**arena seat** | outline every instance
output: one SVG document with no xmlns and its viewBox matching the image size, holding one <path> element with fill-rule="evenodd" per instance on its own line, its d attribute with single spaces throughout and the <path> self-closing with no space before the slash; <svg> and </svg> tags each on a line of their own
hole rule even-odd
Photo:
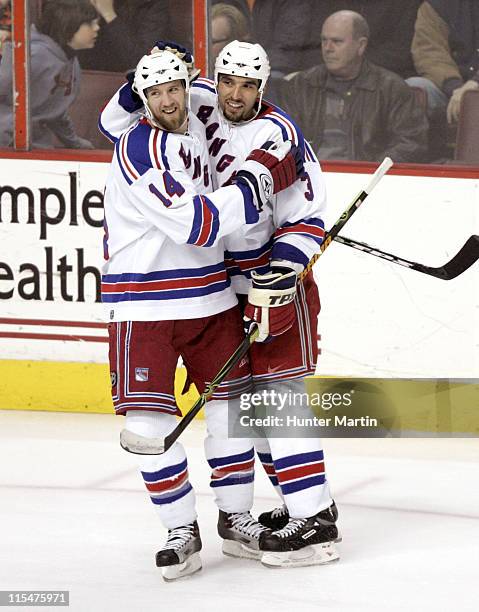
<svg viewBox="0 0 479 612">
<path fill-rule="evenodd" d="M 465 92 L 462 100 L 457 132 L 455 154 L 454 160 L 459 162 L 479 164 L 479 90 L 470 90 Z"/>
<path fill-rule="evenodd" d="M 95 148 L 104 149 L 111 149 L 112 145 L 99 131 L 97 126 L 99 114 L 102 109 L 115 92 L 125 81 L 125 77 L 123 73 L 83 70 L 82 75 L 80 92 L 74 103 L 70 108 L 69 112 L 78 135 L 89 140 L 94 144 Z"/>
</svg>

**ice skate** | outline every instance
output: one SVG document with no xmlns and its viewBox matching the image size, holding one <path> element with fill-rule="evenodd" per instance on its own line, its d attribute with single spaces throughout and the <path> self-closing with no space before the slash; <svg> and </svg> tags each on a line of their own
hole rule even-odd
<svg viewBox="0 0 479 612">
<path fill-rule="evenodd" d="M 274 531 L 281 530 L 288 524 L 290 517 L 288 510 L 284 504 L 280 507 L 275 508 L 271 511 L 265 512 L 259 515 L 258 520 L 262 525 Z M 333 501 L 330 507 L 332 513 L 334 517 L 334 521 L 337 521 L 338 517 L 338 511 L 335 502 Z M 335 542 L 340 542 L 342 537 L 338 534 Z"/>
<path fill-rule="evenodd" d="M 223 543 L 222 550 L 225 555 L 241 558 L 256 559 L 260 559 L 263 553 L 259 548 L 259 539 L 261 534 L 270 533 L 270 530 L 259 523 L 253 518 L 249 512 L 237 513 L 227 513 L 220 510 L 218 521 L 218 534 L 224 539 Z"/>
<path fill-rule="evenodd" d="M 200 570 L 202 567 L 201 559 L 199 553 L 202 547 L 197 521 L 188 525 L 169 530 L 166 544 L 156 555 L 156 566 L 162 568 L 162 576 L 165 581 L 172 581 L 192 574 Z"/>
<path fill-rule="evenodd" d="M 337 517 L 337 510 L 332 506 L 307 519 L 291 519 L 283 529 L 261 534 L 259 545 L 260 549 L 264 551 L 261 561 L 263 565 L 274 568 L 307 566 L 327 563 L 340 559 L 334 543 L 339 536 L 335 521 Z"/>
<path fill-rule="evenodd" d="M 260 514 L 258 518 L 258 522 L 264 526 L 274 531 L 279 530 L 285 527 L 289 521 L 289 513 L 285 505 L 281 505 L 283 506 L 275 508 L 273 510 Z"/>
</svg>

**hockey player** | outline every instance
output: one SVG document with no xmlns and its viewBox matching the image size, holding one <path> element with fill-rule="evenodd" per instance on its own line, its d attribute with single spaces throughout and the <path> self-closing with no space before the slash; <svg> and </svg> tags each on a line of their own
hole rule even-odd
<svg viewBox="0 0 479 612">
<path fill-rule="evenodd" d="M 291 138 L 304 152 L 306 174 L 293 185 L 272 199 L 271 205 L 263 209 L 258 223 L 226 237 L 228 271 L 244 308 L 245 319 L 259 324 L 260 336 L 249 352 L 255 392 L 267 391 L 278 394 L 304 393 L 304 377 L 315 372 L 317 353 L 316 332 L 320 298 L 311 272 L 302 283 L 297 283 L 297 276 L 318 250 L 324 236 L 324 227 L 321 216 L 326 200 L 325 187 L 318 160 L 292 119 L 277 107 L 261 100 L 270 71 L 267 55 L 261 45 L 234 41 L 221 50 L 215 65 L 214 82 L 199 78 L 192 86 L 192 110 L 205 125 L 209 144 L 210 160 L 217 186 L 228 184 L 244 162 L 249 150 L 266 142 L 281 143 Z M 265 551 L 261 562 L 272 567 L 287 567 L 328 562 L 340 558 L 333 543 L 338 539 L 336 506 L 331 498 L 326 478 L 321 440 L 313 438 L 280 438 L 265 432 L 267 438 L 254 445 L 271 481 L 284 501 L 283 507 L 261 515 L 259 521 L 277 531 L 260 534 L 260 549 Z"/>
<path fill-rule="evenodd" d="M 316 331 L 319 302 L 317 289 L 311 273 L 301 285 L 296 283 L 296 276 L 319 249 L 324 233 L 321 211 L 325 204 L 325 188 L 319 164 L 313 152 L 292 120 L 280 109 L 261 100 L 269 74 L 268 58 L 261 46 L 233 41 L 222 50 L 215 65 L 215 81 L 196 79 L 191 88 L 191 109 L 205 126 L 215 186 L 229 184 L 251 149 L 269 142 L 279 143 L 292 139 L 303 151 L 307 173 L 261 211 L 258 223 L 228 236 L 225 240 L 228 272 L 249 320 L 254 319 L 260 326 L 260 342 L 253 345 L 250 355 L 255 390 L 279 394 L 304 393 L 304 376 L 314 373 L 317 356 Z M 339 558 L 332 541 L 338 538 L 336 525 L 337 513 L 326 479 L 321 440 L 312 438 L 283 439 L 271 437 L 256 444 L 256 449 L 266 471 L 284 502 L 284 506 L 260 517 L 264 524 L 277 530 L 275 534 L 263 537 L 259 545 L 266 551 L 261 560 L 266 564 L 276 566 L 308 565 L 330 561 Z M 193 68 L 191 55 L 184 49 L 160 41 L 155 48 L 170 48 Z M 117 108 L 118 119 L 124 125 L 133 120 L 124 109 Z M 268 308 L 269 298 L 279 293 L 282 305 Z M 220 513 L 218 528 L 220 535 L 227 519 Z M 275 342 L 263 343 L 273 337 Z"/>
<path fill-rule="evenodd" d="M 301 171 L 302 161 L 294 157 L 295 147 L 281 146 L 272 152 L 253 151 L 230 185 L 213 193 L 203 124 L 188 111 L 189 81 L 185 64 L 166 50 L 141 58 L 132 84 L 144 108 L 144 115 L 136 118 L 125 132 L 117 128 L 114 109 L 118 103 L 129 106 L 132 92 L 121 91 L 101 114 L 100 124 L 116 146 L 105 190 L 105 265 L 102 280 L 102 300 L 110 307 L 109 346 L 113 403 L 117 414 L 125 415 L 125 429 L 146 437 L 166 437 L 176 425 L 177 410 L 173 387 L 175 368 L 180 354 L 200 391 L 244 338 L 239 308 L 225 268 L 223 236 L 258 220 L 259 212 L 275 191 L 289 186 Z M 227 404 L 250 387 L 249 365 L 245 359 L 216 392 L 206 411 L 208 430 L 206 449 L 209 460 L 214 463 L 213 478 L 218 506 L 228 524 L 222 534 L 229 554 L 248 554 L 250 540 L 257 547 L 259 534 L 266 530 L 248 514 L 252 504 L 253 448 L 250 440 L 229 440 L 226 432 Z M 183 446 L 178 442 L 160 456 L 142 456 L 140 468 L 147 488 L 169 535 L 165 547 L 156 554 L 156 565 L 163 568 L 163 577 L 169 581 L 201 569 L 199 553 L 201 546 L 193 490 L 188 478 L 187 460 Z"/>
</svg>

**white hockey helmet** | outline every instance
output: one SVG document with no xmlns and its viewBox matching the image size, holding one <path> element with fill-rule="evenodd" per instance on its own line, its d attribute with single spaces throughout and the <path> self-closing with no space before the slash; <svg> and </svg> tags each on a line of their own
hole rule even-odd
<svg viewBox="0 0 479 612">
<path fill-rule="evenodd" d="M 188 68 L 185 63 L 174 54 L 169 51 L 162 50 L 151 54 L 143 56 L 140 60 L 136 68 L 132 88 L 140 97 L 144 104 L 147 115 L 150 119 L 154 119 L 147 102 L 146 90 L 154 85 L 158 85 L 172 81 L 183 80 L 186 94 L 188 96 L 189 88 Z"/>
<path fill-rule="evenodd" d="M 263 94 L 265 86 L 270 74 L 270 66 L 268 57 L 262 45 L 234 40 L 223 48 L 216 60 L 214 74 L 215 85 L 218 86 L 219 74 L 226 74 L 236 76 L 259 79 L 260 83 L 259 88 L 259 93 Z"/>
</svg>

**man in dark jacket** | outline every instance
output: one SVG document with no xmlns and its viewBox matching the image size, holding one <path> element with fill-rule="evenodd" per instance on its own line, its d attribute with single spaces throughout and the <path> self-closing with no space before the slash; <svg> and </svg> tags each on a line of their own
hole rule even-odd
<svg viewBox="0 0 479 612">
<path fill-rule="evenodd" d="M 416 102 L 414 94 L 400 77 L 367 61 L 364 57 L 369 37 L 369 29 L 366 21 L 360 14 L 350 11 L 339 11 L 330 16 L 325 22 L 321 33 L 323 64 L 292 75 L 283 80 L 278 92 L 279 103 L 296 119 L 320 159 L 339 159 L 380 161 L 388 155 L 396 162 L 420 162 L 426 159 L 428 123 L 424 112 Z"/>
<path fill-rule="evenodd" d="M 350 10 L 361 14 L 366 20 L 369 26 L 370 34 L 366 55 L 368 60 L 380 66 L 396 73 L 405 79 L 415 74 L 415 70 L 411 54 L 411 45 L 417 13 L 421 0 L 325 0 L 317 1 L 313 0 L 313 10 L 311 16 L 311 38 L 308 55 L 303 57 L 304 63 L 300 69 L 311 67 L 318 63 L 317 56 L 320 46 L 319 33 L 327 17 L 333 13 L 342 10 Z"/>
</svg>

